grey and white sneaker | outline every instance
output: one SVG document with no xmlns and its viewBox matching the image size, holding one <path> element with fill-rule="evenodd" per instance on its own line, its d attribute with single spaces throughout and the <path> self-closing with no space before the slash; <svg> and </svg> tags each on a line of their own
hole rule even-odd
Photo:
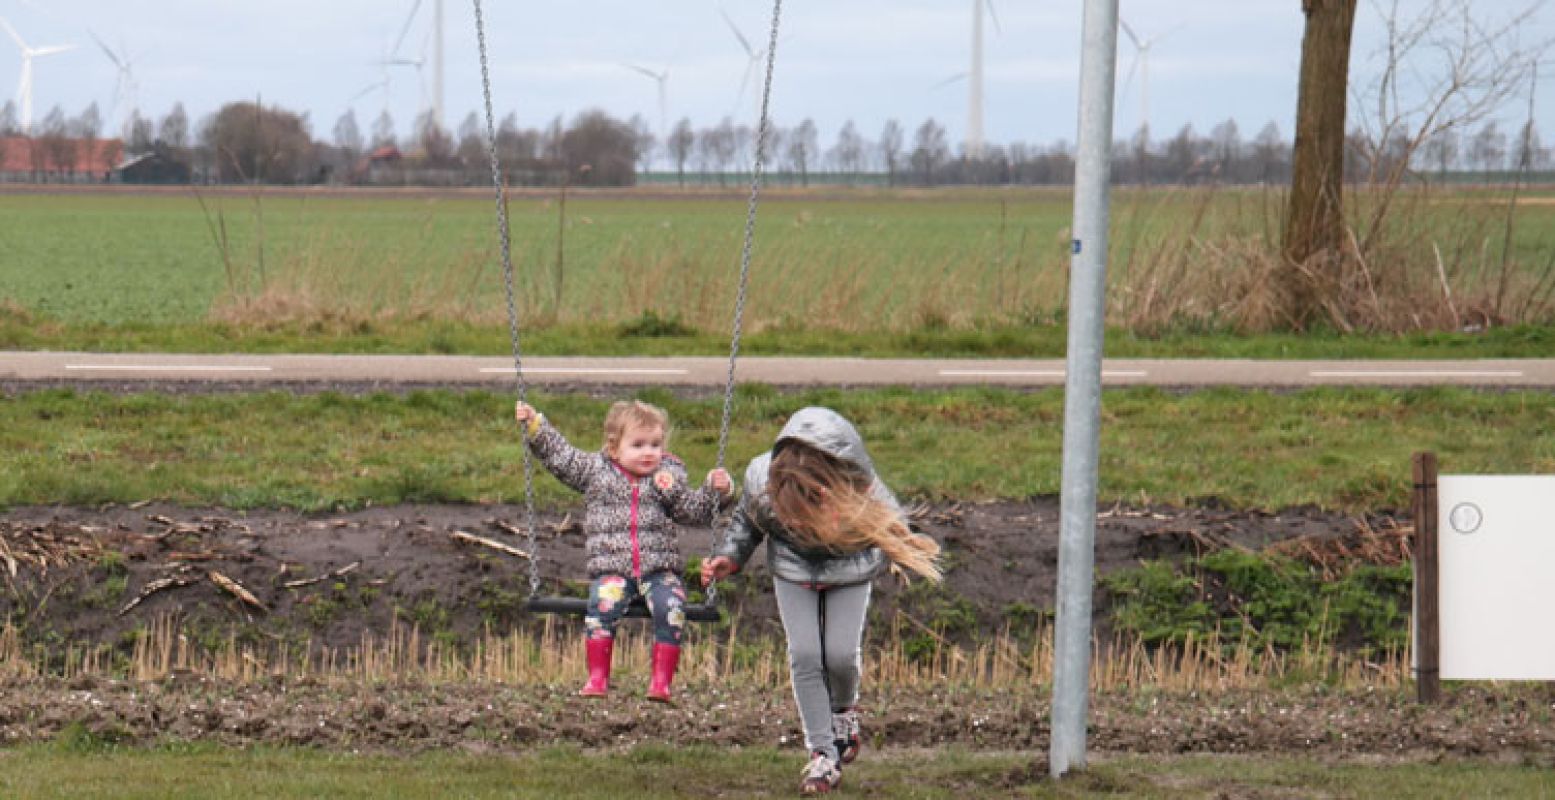
<svg viewBox="0 0 1555 800">
<path fill-rule="evenodd" d="M 832 713 L 832 722 L 835 744 L 841 764 L 850 764 L 856 759 L 861 747 L 861 732 L 859 714 L 856 706 Z"/>
<path fill-rule="evenodd" d="M 841 772 L 839 765 L 824 753 L 818 751 L 811 754 L 811 759 L 803 770 L 800 794 L 809 795 L 828 793 L 840 786 Z"/>
</svg>

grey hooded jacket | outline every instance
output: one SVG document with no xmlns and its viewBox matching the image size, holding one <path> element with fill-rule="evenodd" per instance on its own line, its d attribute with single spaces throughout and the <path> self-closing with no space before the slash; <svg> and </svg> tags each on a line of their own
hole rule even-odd
<svg viewBox="0 0 1555 800">
<path fill-rule="evenodd" d="M 768 451 L 752 460 L 746 471 L 742 498 L 713 556 L 727 556 L 742 568 L 764 537 L 768 543 L 767 556 L 770 571 L 777 577 L 794 583 L 844 585 L 869 581 L 886 568 L 887 560 L 878 548 L 872 547 L 849 553 L 838 553 L 827 549 L 805 550 L 793 542 L 789 533 L 774 515 L 766 492 L 772 452 Z M 775 439 L 778 446 L 786 440 L 797 440 L 855 466 L 871 478 L 871 493 L 900 512 L 900 506 L 891 491 L 879 480 L 861 437 L 850 422 L 833 410 L 821 407 L 808 407 L 795 412 Z"/>
</svg>

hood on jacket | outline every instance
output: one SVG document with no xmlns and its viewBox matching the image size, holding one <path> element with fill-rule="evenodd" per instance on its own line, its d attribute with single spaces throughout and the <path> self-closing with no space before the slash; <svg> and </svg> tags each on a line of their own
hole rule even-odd
<svg viewBox="0 0 1555 800">
<path fill-rule="evenodd" d="M 806 407 L 794 413 L 777 436 L 774 451 L 780 450 L 786 441 L 798 441 L 823 452 L 855 468 L 872 481 L 875 477 L 872 462 L 860 434 L 848 420 L 833 410 L 823 407 Z"/>
</svg>

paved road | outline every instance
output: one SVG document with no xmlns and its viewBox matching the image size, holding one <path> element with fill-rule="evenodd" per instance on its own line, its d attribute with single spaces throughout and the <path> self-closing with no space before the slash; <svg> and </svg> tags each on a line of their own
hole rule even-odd
<svg viewBox="0 0 1555 800">
<path fill-rule="evenodd" d="M 139 382 L 307 383 L 512 384 L 515 378 L 512 358 L 444 356 L 109 354 L 60 352 L 0 352 L 0 381 Z M 1555 387 L 1555 359 L 1506 359 L 1458 361 L 1289 361 L 1221 359 L 1109 359 L 1103 363 L 1103 382 L 1108 385 L 1300 387 L 1322 385 L 1461 385 L 1515 387 Z M 975 359 L 870 359 L 823 357 L 741 357 L 737 380 L 782 385 L 972 385 L 1039 386 L 1062 385 L 1066 374 L 1063 360 Z M 524 360 L 525 381 L 534 384 L 662 385 L 684 387 L 722 386 L 728 374 L 726 357 L 531 357 Z"/>
</svg>

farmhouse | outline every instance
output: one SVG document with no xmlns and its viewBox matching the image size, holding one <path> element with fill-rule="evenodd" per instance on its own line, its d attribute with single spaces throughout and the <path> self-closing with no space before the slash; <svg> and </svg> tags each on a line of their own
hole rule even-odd
<svg viewBox="0 0 1555 800">
<path fill-rule="evenodd" d="M 109 181 L 114 168 L 122 159 L 123 143 L 118 139 L 81 139 L 58 136 L 27 137 L 23 136 L 0 137 L 0 182 L 59 183 L 95 183 Z"/>
</svg>

